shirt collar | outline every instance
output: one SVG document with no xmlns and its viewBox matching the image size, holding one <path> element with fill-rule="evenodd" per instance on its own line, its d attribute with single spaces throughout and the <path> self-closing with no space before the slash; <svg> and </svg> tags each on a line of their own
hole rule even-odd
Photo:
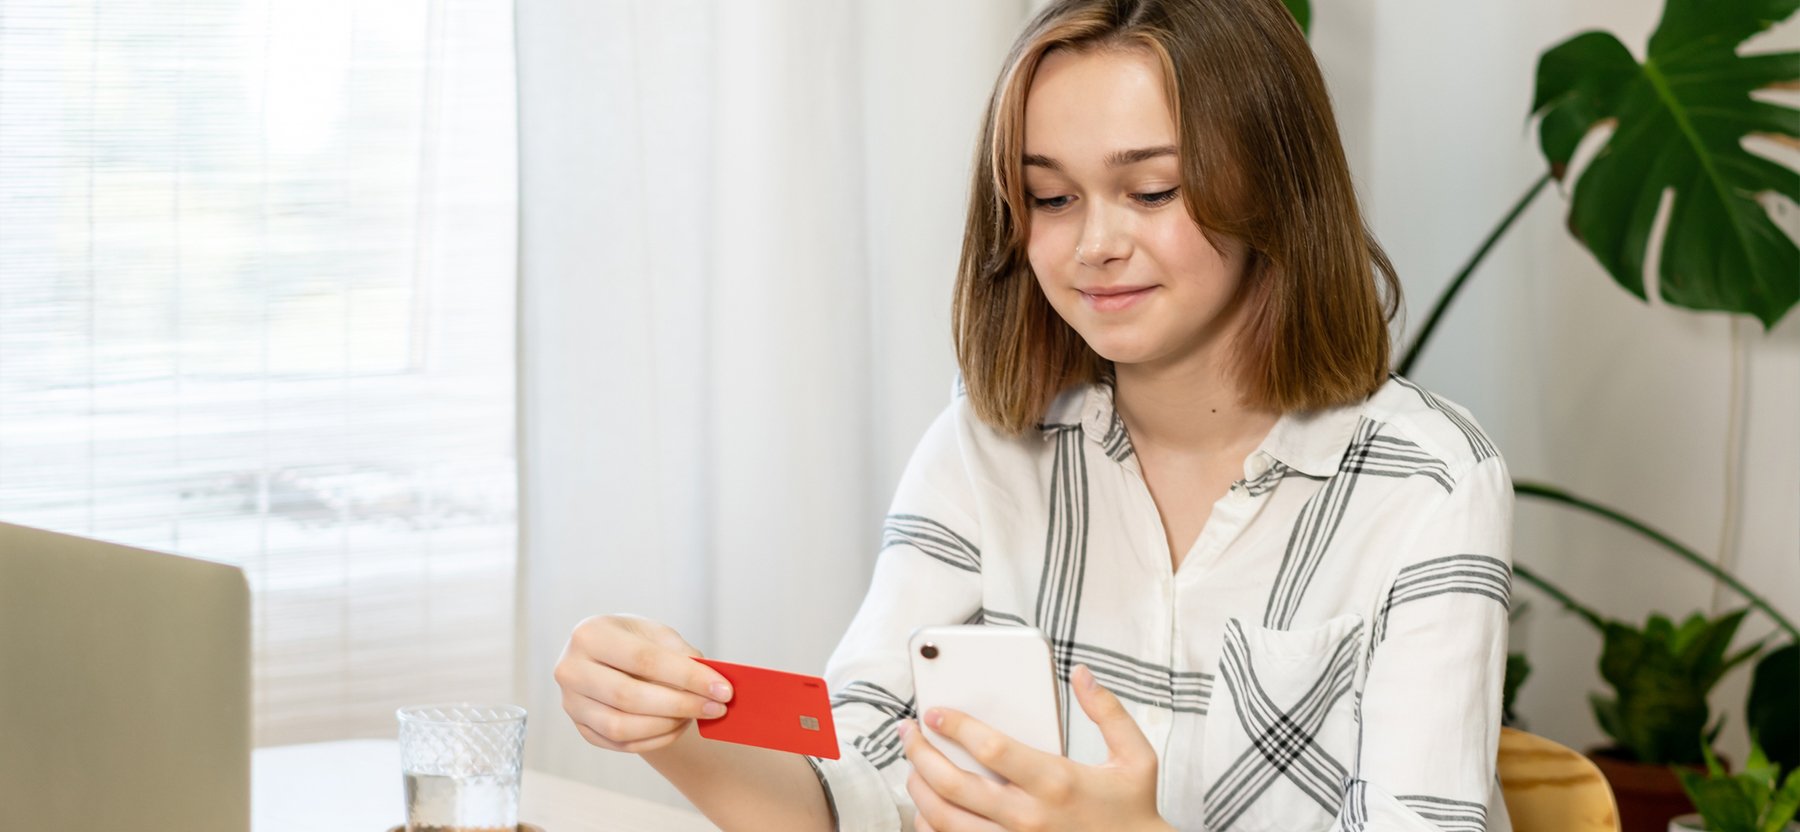
<svg viewBox="0 0 1800 832">
<path fill-rule="evenodd" d="M 1336 473 L 1352 439 L 1360 416 L 1360 405 L 1352 404 L 1323 410 L 1306 412 L 1289 411 L 1282 414 L 1257 450 L 1290 468 L 1311 476 L 1328 477 Z M 1046 410 L 1040 429 L 1049 432 L 1080 425 L 1087 439 L 1103 446 L 1116 443 L 1118 434 L 1124 430 L 1122 420 L 1114 407 L 1113 388 L 1109 382 L 1101 381 L 1073 387 L 1058 395 Z"/>
<path fill-rule="evenodd" d="M 1360 408 L 1353 404 L 1311 412 L 1288 411 L 1281 415 L 1259 449 L 1290 468 L 1311 476 L 1328 477 L 1336 474 L 1350 443 L 1359 420 Z"/>
</svg>

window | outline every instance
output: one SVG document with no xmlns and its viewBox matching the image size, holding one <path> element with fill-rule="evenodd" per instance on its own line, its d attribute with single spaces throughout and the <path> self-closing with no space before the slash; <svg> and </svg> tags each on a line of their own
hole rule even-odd
<svg viewBox="0 0 1800 832">
<path fill-rule="evenodd" d="M 345 0 L 207 0 L 143 3 L 0 0 L 0 519 L 239 564 L 253 587 L 256 737 L 259 745 L 392 733 L 394 706 L 428 700 L 511 697 L 516 481 L 514 458 L 515 100 L 511 2 L 472 0 L 360 3 Z"/>
</svg>

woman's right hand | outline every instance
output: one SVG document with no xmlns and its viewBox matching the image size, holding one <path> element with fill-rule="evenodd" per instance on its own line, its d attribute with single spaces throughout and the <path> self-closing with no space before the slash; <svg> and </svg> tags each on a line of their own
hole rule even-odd
<svg viewBox="0 0 1800 832">
<path fill-rule="evenodd" d="M 576 625 L 553 674 L 562 691 L 562 706 L 588 743 L 607 749 L 632 753 L 651 751 L 676 742 L 694 718 L 721 716 L 732 691 L 723 676 L 693 658 L 703 655 L 667 625 L 635 615 L 617 614 L 588 617 Z"/>
</svg>

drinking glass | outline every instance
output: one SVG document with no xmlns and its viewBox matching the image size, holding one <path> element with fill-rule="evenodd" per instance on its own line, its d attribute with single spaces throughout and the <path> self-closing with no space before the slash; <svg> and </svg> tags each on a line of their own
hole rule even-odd
<svg viewBox="0 0 1800 832">
<path fill-rule="evenodd" d="M 406 804 L 406 832 L 515 832 L 519 826 L 518 809 L 526 710 L 515 705 L 487 705 L 466 703 L 402 707 L 397 712 Z"/>
</svg>

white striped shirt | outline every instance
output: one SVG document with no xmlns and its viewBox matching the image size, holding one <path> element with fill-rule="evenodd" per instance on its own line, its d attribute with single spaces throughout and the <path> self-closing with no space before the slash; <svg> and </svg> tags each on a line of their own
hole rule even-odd
<svg viewBox="0 0 1800 832">
<path fill-rule="evenodd" d="M 915 717 L 906 643 L 917 626 L 968 622 L 1037 626 L 1049 637 L 1060 683 L 1066 754 L 1078 763 L 1099 764 L 1109 756 L 1104 741 L 1067 688 L 1070 669 L 1084 662 L 1122 701 L 1159 756 L 1158 809 L 1177 829 L 1245 832 L 1323 830 L 1510 830 L 1495 774 L 1507 636 L 1513 496 L 1505 463 L 1467 411 L 1396 376 L 1363 402 L 1316 413 L 1283 415 L 1245 463 L 1243 476 L 1217 504 L 1178 569 L 1173 566 L 1159 517 L 1107 384 L 1074 387 L 1057 398 L 1036 430 L 1008 438 L 978 420 L 960 393 L 927 431 L 898 485 L 869 592 L 826 668 L 842 755 L 837 761 L 811 757 L 843 830 L 911 830 L 913 810 L 895 721 Z"/>
</svg>

